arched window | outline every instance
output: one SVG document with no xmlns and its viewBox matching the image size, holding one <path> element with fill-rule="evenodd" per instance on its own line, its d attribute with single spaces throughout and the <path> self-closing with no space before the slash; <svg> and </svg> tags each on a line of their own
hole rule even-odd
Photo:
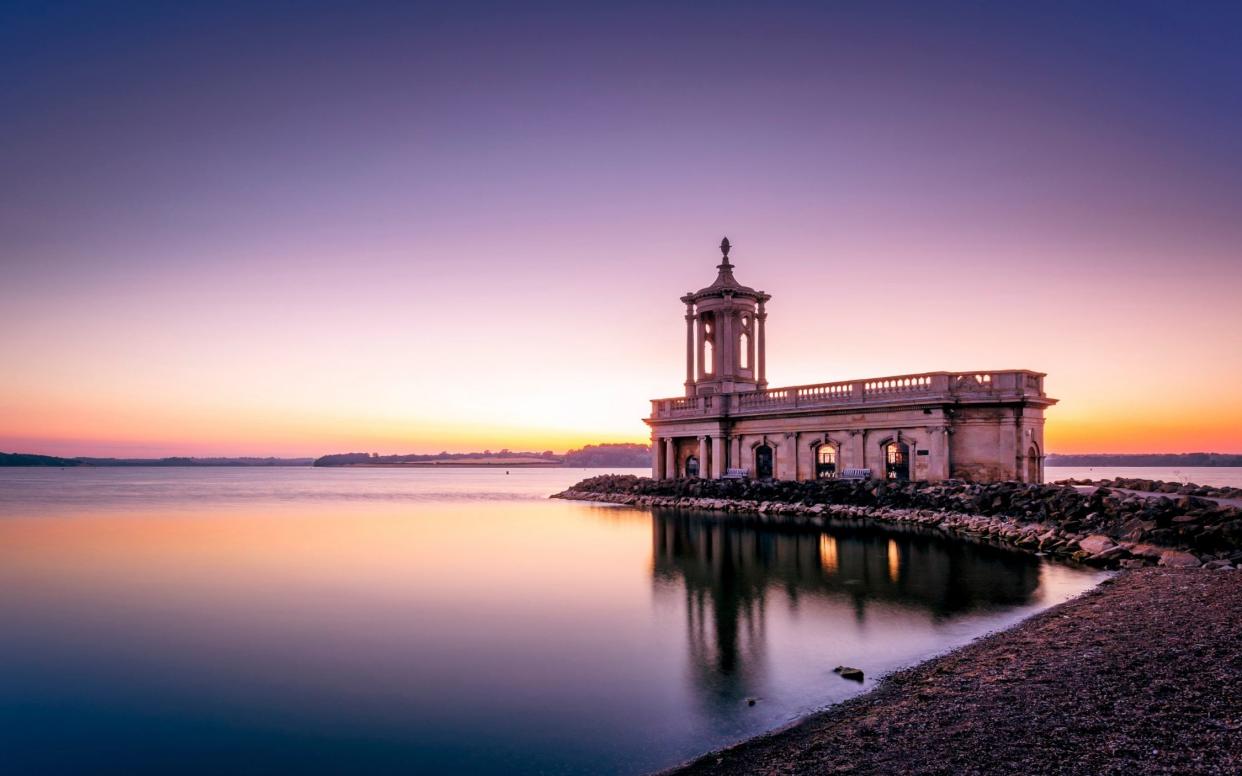
<svg viewBox="0 0 1242 776">
<path fill-rule="evenodd" d="M 1031 483 L 1042 483 L 1042 478 L 1040 470 L 1039 450 L 1033 443 L 1028 450 L 1026 465 L 1027 467 L 1026 478 L 1026 482 Z"/>
<path fill-rule="evenodd" d="M 712 375 L 716 372 L 715 363 L 716 338 L 715 315 L 710 311 L 700 313 L 700 375 L 706 377 Z"/>
<path fill-rule="evenodd" d="M 740 360 L 739 363 L 740 368 L 745 369 L 750 369 L 749 356 L 749 348 L 750 339 L 748 334 L 744 332 L 740 334 L 739 341 Z"/>
<path fill-rule="evenodd" d="M 909 480 L 909 448 L 906 444 L 896 441 L 891 441 L 884 446 L 886 470 L 886 478 L 890 480 Z"/>
<path fill-rule="evenodd" d="M 837 470 L 836 451 L 832 445 L 825 443 L 817 447 L 816 456 L 816 462 L 815 475 L 817 479 L 831 479 L 836 477 Z"/>
<path fill-rule="evenodd" d="M 699 461 L 698 456 L 693 456 L 688 457 L 685 464 L 685 476 L 689 478 L 699 477 Z"/>
</svg>

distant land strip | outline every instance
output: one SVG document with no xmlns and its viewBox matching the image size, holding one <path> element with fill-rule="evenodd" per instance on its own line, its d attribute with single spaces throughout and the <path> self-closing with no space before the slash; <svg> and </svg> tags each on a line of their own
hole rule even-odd
<svg viewBox="0 0 1242 776">
<path fill-rule="evenodd" d="M 311 466 L 328 467 L 355 466 L 390 467 L 480 466 L 488 467 L 650 468 L 650 448 L 643 444 L 591 444 L 559 455 L 551 451 L 537 452 L 515 452 L 507 450 L 460 453 L 443 452 L 434 454 L 381 455 L 374 453 L 348 453 L 327 455 L 317 458 L 235 457 L 189 457 L 141 458 L 61 457 L 27 453 L 0 453 L 0 467 L 126 467 L 130 466 L 163 467 L 285 467 Z"/>
<path fill-rule="evenodd" d="M 497 451 L 486 450 L 482 452 L 391 455 L 379 455 L 375 453 L 350 453 L 326 455 L 315 460 L 313 465 L 322 467 L 341 466 L 508 466 L 520 467 L 541 466 L 556 466 L 574 468 L 650 468 L 651 462 L 649 446 L 638 444 L 602 444 L 587 446 L 558 455 L 550 450 L 542 452 L 516 452 L 505 449 Z"/>
<path fill-rule="evenodd" d="M 199 467 L 242 466 L 272 467 L 309 466 L 313 463 L 313 458 L 236 457 L 218 457 L 112 458 L 80 457 L 70 458 L 24 453 L 0 453 L 0 466 L 72 467 L 81 466 L 112 467 L 140 466 L 145 467 L 176 467 L 195 466 Z"/>
<path fill-rule="evenodd" d="M 1143 454 L 1082 454 L 1074 455 L 1049 453 L 1045 460 L 1045 465 L 1055 467 L 1089 467 L 1093 466 L 1140 467 L 1242 467 L 1242 454 L 1232 454 L 1196 452 L 1192 453 L 1172 454 L 1153 453 Z"/>
<path fill-rule="evenodd" d="M 650 466 L 650 447 L 639 444 L 602 444 L 587 446 L 560 454 L 549 452 L 515 452 L 507 450 L 460 453 L 381 455 L 374 453 L 345 453 L 325 455 L 317 458 L 237 457 L 187 457 L 141 458 L 61 457 L 27 453 L 0 453 L 0 467 L 25 466 L 70 467 L 80 466 L 113 467 L 137 466 L 200 467 L 384 466 L 509 466 L 516 467 L 559 466 L 573 468 L 645 468 Z M 1176 454 L 1155 453 L 1139 454 L 1048 454 L 1045 464 L 1054 467 L 1242 467 L 1242 454 L 1210 453 L 1196 452 Z"/>
</svg>

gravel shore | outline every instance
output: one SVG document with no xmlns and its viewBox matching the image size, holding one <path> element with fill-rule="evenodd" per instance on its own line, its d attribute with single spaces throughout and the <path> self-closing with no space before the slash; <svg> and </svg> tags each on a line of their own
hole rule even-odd
<svg viewBox="0 0 1242 776">
<path fill-rule="evenodd" d="M 1242 570 L 1146 568 L 1126 571 L 1086 595 L 1042 613 L 1012 629 L 988 636 L 952 653 L 887 677 L 876 689 L 780 731 L 704 757 L 670 772 L 680 774 L 892 774 L 1031 774 L 1242 773 Z"/>
</svg>

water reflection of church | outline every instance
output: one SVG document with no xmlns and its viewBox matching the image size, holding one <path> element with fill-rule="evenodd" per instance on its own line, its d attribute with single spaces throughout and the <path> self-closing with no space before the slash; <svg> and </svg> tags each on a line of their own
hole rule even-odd
<svg viewBox="0 0 1242 776">
<path fill-rule="evenodd" d="M 865 621 L 870 605 L 879 604 L 920 610 L 939 618 L 992 606 L 1011 606 L 1028 602 L 1039 584 L 1039 564 L 1035 559 L 993 548 L 948 541 L 918 532 L 903 534 L 860 529 L 825 532 L 762 529 L 680 513 L 657 511 L 653 516 L 653 575 L 659 580 L 678 583 L 684 588 L 688 647 L 696 683 L 715 700 L 726 704 L 746 696 L 764 662 L 766 609 L 773 596 L 782 596 L 793 607 L 804 597 L 827 597 L 850 602 L 856 621 Z"/>
<path fill-rule="evenodd" d="M 685 396 L 654 400 L 648 423 L 652 430 L 652 477 L 722 477 L 731 469 L 759 478 L 804 479 L 835 476 L 843 469 L 870 469 L 872 476 L 896 479 L 940 480 L 955 477 L 980 481 L 1000 480 L 1043 481 L 1043 411 L 1057 401 L 1043 393 L 1044 374 L 1023 369 L 961 373 L 937 372 L 769 389 L 766 377 L 766 293 L 740 284 L 734 277 L 726 238 L 714 283 L 684 296 L 686 364 Z M 933 307 L 921 312 L 885 302 L 877 307 L 877 315 L 903 315 L 909 322 L 913 343 L 920 318 L 939 314 Z M 868 337 L 868 322 L 862 320 L 828 331 L 826 342 L 838 336 Z"/>
</svg>

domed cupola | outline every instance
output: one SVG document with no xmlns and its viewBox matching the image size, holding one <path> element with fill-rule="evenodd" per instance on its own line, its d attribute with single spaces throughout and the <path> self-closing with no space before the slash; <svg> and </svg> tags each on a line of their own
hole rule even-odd
<svg viewBox="0 0 1242 776">
<path fill-rule="evenodd" d="M 729 259 L 731 245 L 727 237 L 721 241 L 722 262 L 717 265 L 718 275 L 712 284 L 682 297 L 681 301 L 686 305 L 686 337 L 687 357 L 686 396 L 756 390 L 766 387 L 764 325 L 766 318 L 765 304 L 771 296 L 739 283 L 733 275 L 734 266 Z"/>
</svg>

